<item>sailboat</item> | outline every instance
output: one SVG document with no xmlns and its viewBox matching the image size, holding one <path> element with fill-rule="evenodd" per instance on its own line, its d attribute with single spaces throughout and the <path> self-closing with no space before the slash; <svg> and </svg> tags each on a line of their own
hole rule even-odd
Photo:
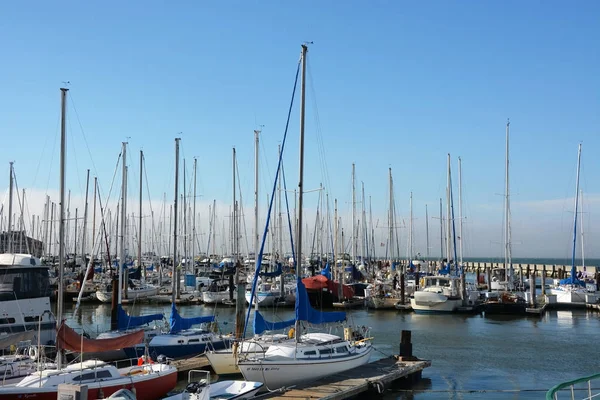
<svg viewBox="0 0 600 400">
<path fill-rule="evenodd" d="M 458 274 L 458 271 L 461 266 L 454 262 L 450 261 L 452 259 L 456 260 L 456 235 L 453 235 L 454 220 L 453 216 L 452 185 L 450 163 L 450 154 L 448 154 L 447 163 L 448 167 L 447 182 L 447 234 L 446 238 L 447 262 L 446 266 L 439 271 L 437 275 L 421 277 L 421 288 L 415 292 L 411 298 L 411 306 L 416 313 L 449 313 L 458 311 L 459 307 L 466 305 L 474 305 L 479 296 L 479 291 L 463 288 L 464 282 Z M 451 257 L 451 249 L 453 249 L 454 257 Z"/>
<path fill-rule="evenodd" d="M 59 264 L 57 334 L 57 345 L 58 355 L 56 368 L 37 371 L 29 375 L 15 385 L 0 388 L 0 400 L 31 398 L 45 400 L 56 399 L 59 384 L 86 384 L 89 398 L 101 398 L 108 396 L 124 387 L 133 388 L 141 399 L 158 400 L 175 387 L 177 379 L 177 371 L 175 367 L 161 363 L 153 364 L 143 363 L 139 366 L 119 369 L 98 360 L 90 360 L 65 366 L 63 366 L 62 351 L 69 350 L 81 353 L 89 351 L 110 350 L 130 346 L 143 340 L 143 331 L 134 332 L 115 339 L 97 340 L 84 338 L 67 326 L 63 320 L 63 273 L 65 258 L 64 250 L 65 226 L 64 200 L 65 196 L 66 117 L 66 96 L 68 89 L 61 87 L 61 112 L 60 193 L 59 248 Z"/>
<path fill-rule="evenodd" d="M 186 318 L 179 315 L 176 305 L 176 299 L 179 288 L 177 279 L 173 279 L 171 306 L 170 325 L 169 333 L 154 336 L 147 345 L 147 350 L 152 358 L 156 358 L 160 355 L 175 359 L 183 358 L 203 353 L 210 346 L 216 349 L 225 348 L 231 339 L 210 330 L 202 328 L 191 328 L 195 325 L 213 324 L 215 319 L 214 315 Z M 175 138 L 176 147 L 175 174 L 175 192 L 173 210 L 175 216 L 173 227 L 173 265 L 176 266 L 178 262 L 178 250 L 177 243 L 178 235 L 177 224 L 179 172 L 179 144 L 180 138 Z M 135 358 L 145 354 L 145 344 L 139 344 L 134 347 L 124 349 L 129 358 Z"/>
<path fill-rule="evenodd" d="M 295 265 L 297 290 L 295 308 L 296 312 L 294 334 L 295 340 L 270 345 L 263 357 L 248 357 L 237 362 L 240 370 L 246 380 L 263 382 L 269 390 L 314 380 L 363 365 L 368 362 L 373 348 L 367 337 L 354 340 L 351 328 L 345 328 L 345 338 L 325 333 L 316 333 L 302 334 L 302 322 L 318 324 L 343 322 L 346 318 L 346 312 L 321 312 L 313 309 L 300 275 L 302 257 L 303 178 L 304 145 L 305 78 L 307 45 L 303 43 L 301 62 L 302 73 L 301 88 L 300 123 L 300 174 L 298 188 L 298 231 L 296 252 L 293 256 Z"/>
<path fill-rule="evenodd" d="M 578 279 L 576 265 L 575 266 L 576 249 L 577 229 L 579 198 L 579 183 L 582 145 L 579 143 L 578 152 L 576 182 L 576 192 L 574 206 L 573 244 L 572 249 L 572 265 L 570 275 L 569 277 L 561 280 L 550 287 L 550 294 L 557 296 L 555 300 L 559 303 L 578 303 L 585 304 L 587 301 L 587 296 L 591 294 L 591 292 L 587 290 L 586 284 L 583 280 Z"/>
</svg>

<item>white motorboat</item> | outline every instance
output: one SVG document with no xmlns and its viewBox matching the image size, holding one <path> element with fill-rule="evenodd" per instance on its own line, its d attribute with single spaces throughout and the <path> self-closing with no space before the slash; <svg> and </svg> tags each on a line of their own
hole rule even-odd
<svg viewBox="0 0 600 400">
<path fill-rule="evenodd" d="M 40 334 L 40 341 L 43 345 L 55 340 L 55 334 L 56 320 L 51 312 L 49 270 L 48 266 L 41 265 L 40 259 L 28 254 L 0 253 L 0 312 L 2 316 L 0 320 L 0 333 L 14 333 L 26 331 L 34 331 Z"/>
<path fill-rule="evenodd" d="M 122 291 L 122 299 L 135 300 L 151 297 L 157 295 L 159 292 L 159 287 L 154 285 L 149 284 L 145 284 L 135 285 L 130 284 L 127 290 Z M 96 291 L 96 296 L 98 300 L 104 303 L 108 303 L 112 302 L 112 291 L 109 284 L 106 290 L 100 290 Z"/>
<path fill-rule="evenodd" d="M 229 283 L 225 280 L 214 280 L 209 286 L 206 291 L 202 291 L 202 299 L 205 304 L 222 304 L 232 298 L 235 300 L 237 297 L 237 293 L 236 291 L 229 287 Z M 229 291 L 233 290 L 233 294 Z"/>
<path fill-rule="evenodd" d="M 460 277 L 452 275 L 435 275 L 421 278 L 422 288 L 414 293 L 410 300 L 412 309 L 417 313 L 436 312 L 444 313 L 455 312 L 463 303 L 460 293 Z M 474 305 L 479 296 L 479 291 L 467 289 L 467 305 Z"/>
<path fill-rule="evenodd" d="M 214 383 L 210 383 L 210 372 L 206 371 L 197 371 L 191 370 L 189 376 L 191 377 L 193 373 L 206 373 L 206 378 L 198 381 L 188 381 L 188 384 L 183 392 L 166 398 L 164 400 L 236 400 L 250 399 L 256 395 L 256 394 L 263 386 L 263 382 L 256 382 L 237 380 L 227 380 Z"/>
</svg>

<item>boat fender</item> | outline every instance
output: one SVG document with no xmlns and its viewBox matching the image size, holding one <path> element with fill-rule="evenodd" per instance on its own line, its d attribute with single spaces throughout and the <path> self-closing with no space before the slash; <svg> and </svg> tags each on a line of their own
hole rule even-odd
<svg viewBox="0 0 600 400">
<path fill-rule="evenodd" d="M 294 338 L 295 334 L 295 330 L 294 328 L 290 328 L 290 330 L 288 332 L 288 338 L 290 338 L 290 339 Z"/>
<path fill-rule="evenodd" d="M 28 354 L 29 352 L 29 357 L 35 360 L 37 360 L 38 356 L 38 352 L 37 347 L 33 346 L 32 345 L 29 349 Z"/>
<path fill-rule="evenodd" d="M 192 301 L 194 299 L 194 295 L 192 295 L 189 297 L 189 301 Z"/>
<path fill-rule="evenodd" d="M 420 281 L 420 286 L 423 287 L 425 286 L 425 278 L 421 278 Z"/>
</svg>

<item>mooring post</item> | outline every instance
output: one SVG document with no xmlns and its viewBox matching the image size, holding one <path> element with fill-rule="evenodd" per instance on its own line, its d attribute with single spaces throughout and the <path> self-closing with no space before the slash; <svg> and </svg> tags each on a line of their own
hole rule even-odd
<svg viewBox="0 0 600 400">
<path fill-rule="evenodd" d="M 536 305 L 536 288 L 535 275 L 532 273 L 530 276 L 530 283 L 531 303 L 531 307 L 535 307 Z"/>
<path fill-rule="evenodd" d="M 545 286 L 546 278 L 546 267 L 544 264 L 542 267 L 541 281 L 541 285 L 542 295 L 546 296 L 546 290 Z"/>
<path fill-rule="evenodd" d="M 401 330 L 401 339 L 399 349 L 399 355 L 401 360 L 409 360 L 414 359 L 412 352 L 411 334 L 411 330 Z"/>
<path fill-rule="evenodd" d="M 112 289 L 111 320 L 111 330 L 115 331 L 118 330 L 118 300 L 119 286 L 117 277 L 113 274 L 112 281 Z"/>
<path fill-rule="evenodd" d="M 490 292 L 491 292 L 491 267 L 486 267 L 487 281 L 487 291 Z"/>
<path fill-rule="evenodd" d="M 403 271 L 400 275 L 400 282 L 401 300 L 401 304 L 404 305 L 405 303 L 405 275 Z M 418 279 L 418 273 L 417 275 L 417 281 Z"/>
</svg>

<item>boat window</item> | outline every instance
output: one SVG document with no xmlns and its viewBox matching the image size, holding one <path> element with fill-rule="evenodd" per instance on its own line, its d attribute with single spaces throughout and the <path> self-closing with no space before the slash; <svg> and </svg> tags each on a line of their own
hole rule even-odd
<svg viewBox="0 0 600 400">
<path fill-rule="evenodd" d="M 308 356 L 315 355 L 316 355 L 316 351 L 314 350 L 310 351 L 305 351 L 304 354 Z"/>
<path fill-rule="evenodd" d="M 183 344 L 184 342 L 184 340 L 179 340 L 177 341 L 179 344 Z"/>
<path fill-rule="evenodd" d="M 320 349 L 319 351 L 321 355 L 331 354 L 333 351 L 333 349 L 329 348 L 323 348 L 325 349 Z"/>
<path fill-rule="evenodd" d="M 91 373 L 86 373 L 75 377 L 74 376 L 73 381 L 78 381 L 91 380 L 95 379 L 95 373 L 93 372 L 89 372 Z"/>
<path fill-rule="evenodd" d="M 26 316 L 28 317 L 24 317 L 24 321 L 27 322 L 38 322 L 40 320 L 40 316 Z"/>
<path fill-rule="evenodd" d="M 342 347 L 337 347 L 336 349 L 336 353 L 346 353 L 348 352 L 348 348 L 345 346 L 340 346 Z"/>
<path fill-rule="evenodd" d="M 50 296 L 50 289 L 48 268 L 44 267 L 36 267 L 14 268 L 10 267 L 0 269 L 0 301 L 45 297 Z"/>
<path fill-rule="evenodd" d="M 189 338 L 188 343 L 197 343 L 201 341 L 198 339 L 190 339 Z"/>
<path fill-rule="evenodd" d="M 107 370 L 101 370 L 97 372 L 97 377 L 98 379 L 111 378 L 112 376 L 111 372 Z"/>
<path fill-rule="evenodd" d="M 15 318 L 0 318 L 0 325 L 5 324 L 11 324 L 15 323 Z"/>
</svg>

